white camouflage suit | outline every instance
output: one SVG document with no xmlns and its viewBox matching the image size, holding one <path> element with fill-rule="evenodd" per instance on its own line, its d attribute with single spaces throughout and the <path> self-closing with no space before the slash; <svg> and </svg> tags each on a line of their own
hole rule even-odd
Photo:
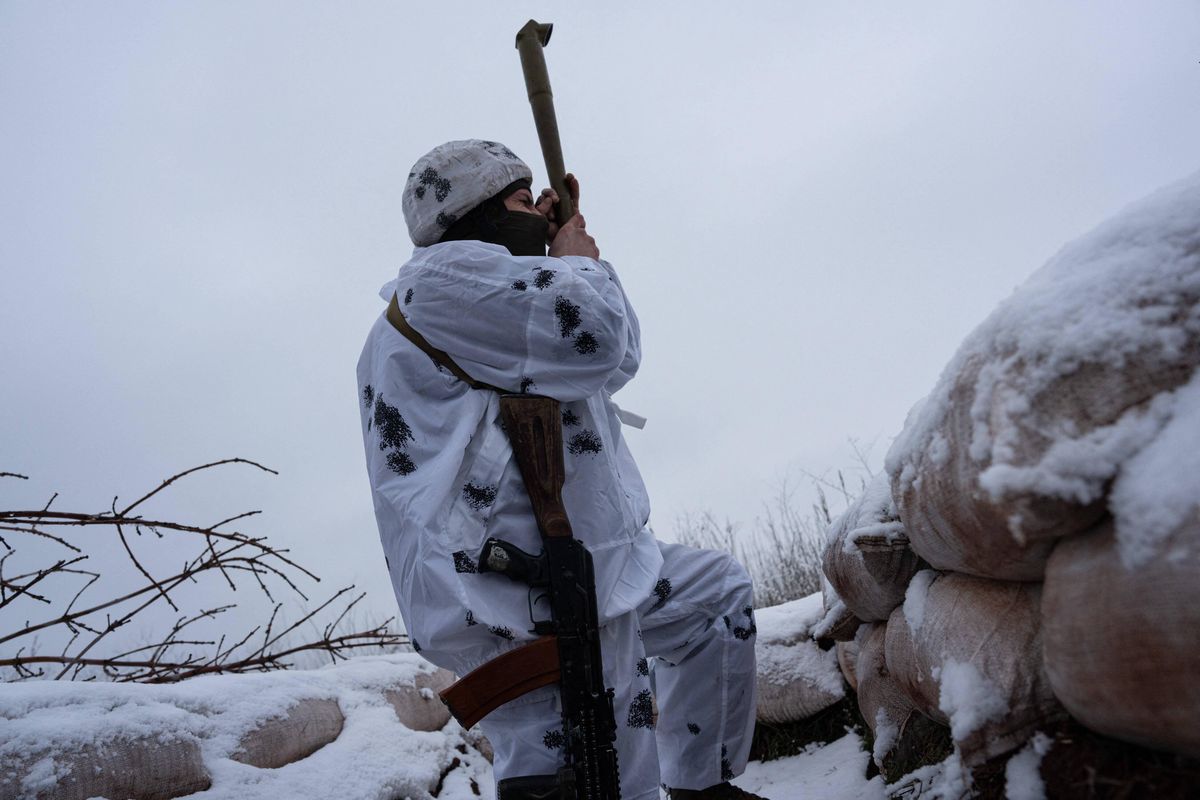
<svg viewBox="0 0 1200 800">
<path fill-rule="evenodd" d="M 502 246 L 475 241 L 452 241 L 419 248 L 380 293 L 386 302 L 395 294 L 410 325 L 477 380 L 512 391 L 547 395 L 561 401 L 566 479 L 563 497 L 575 535 L 594 556 L 606 684 L 614 689 L 623 800 L 657 799 L 659 783 L 675 788 L 702 789 L 740 773 L 746 764 L 755 714 L 754 624 L 749 577 L 728 554 L 657 542 L 648 528 L 649 504 L 643 481 L 621 435 L 621 422 L 611 396 L 636 374 L 640 357 L 639 323 L 610 264 L 584 257 L 514 257 Z M 530 553 L 541 552 L 541 542 L 518 469 L 499 419 L 499 395 L 470 388 L 401 335 L 381 314 L 368 335 L 357 370 L 363 436 L 379 532 L 400 611 L 415 648 L 430 661 L 461 676 L 498 655 L 533 640 L 529 589 L 496 574 L 479 574 L 474 567 L 484 540 L 495 535 Z M 545 687 L 499 708 L 480 724 L 495 749 L 495 779 L 554 772 L 563 762 L 562 730 L 557 687 Z M 650 661 L 661 715 L 652 727 Z M 540 600 L 531 609 L 537 618 L 549 618 L 547 605 Z"/>
</svg>

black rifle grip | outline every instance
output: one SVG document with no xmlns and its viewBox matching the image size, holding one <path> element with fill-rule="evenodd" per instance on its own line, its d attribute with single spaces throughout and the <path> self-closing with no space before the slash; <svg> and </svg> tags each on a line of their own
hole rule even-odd
<svg viewBox="0 0 1200 800">
<path fill-rule="evenodd" d="M 572 533 L 561 495 L 565 475 L 559 402 L 552 398 L 538 395 L 506 394 L 500 397 L 501 417 L 526 487 L 541 534 L 545 538 L 571 537 Z"/>
</svg>

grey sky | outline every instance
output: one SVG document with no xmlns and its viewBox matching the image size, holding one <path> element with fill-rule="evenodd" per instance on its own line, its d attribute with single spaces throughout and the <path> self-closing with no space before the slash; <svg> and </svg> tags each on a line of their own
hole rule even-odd
<svg viewBox="0 0 1200 800">
<path fill-rule="evenodd" d="M 412 252 L 399 207 L 402 183 L 414 159 L 444 140 L 478 136 L 503 141 L 544 174 L 513 44 L 514 31 L 531 16 L 557 25 L 547 53 L 568 164 L 583 181 L 582 208 L 605 256 L 619 271 L 643 321 L 643 372 L 617 399 L 650 423 L 627 435 L 651 492 L 656 529 L 669 532 L 678 513 L 705 509 L 748 523 L 788 470 L 828 471 L 854 463 L 848 439 L 872 442 L 875 463 L 967 331 L 1061 245 L 1133 199 L 1200 167 L 1200 6 L 1194 3 L 765 3 L 737 12 L 728 3 L 601 4 L 205 3 L 26 3 L 0 2 L 0 272 L 3 292 L 0 468 L 33 478 L 0 484 L 4 507 L 39 505 L 59 490 L 64 508 L 105 508 L 114 492 L 130 498 L 176 470 L 230 455 L 254 458 L 282 471 L 278 478 L 236 471 L 201 479 L 163 500 L 160 513 L 208 522 L 251 507 L 267 512 L 248 529 L 269 535 L 338 586 L 354 580 L 374 594 L 374 607 L 392 612 L 364 471 L 353 374 L 362 339 L 382 304 L 375 293 Z"/>
</svg>

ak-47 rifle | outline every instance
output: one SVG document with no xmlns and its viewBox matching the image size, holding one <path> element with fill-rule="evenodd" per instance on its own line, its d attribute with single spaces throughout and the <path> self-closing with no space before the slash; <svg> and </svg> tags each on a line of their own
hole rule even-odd
<svg viewBox="0 0 1200 800">
<path fill-rule="evenodd" d="M 532 644 L 513 650 L 475 670 L 443 692 L 441 696 L 464 727 L 469 727 L 500 705 L 537 687 L 559 682 L 567 762 L 557 773 L 500 780 L 498 800 L 620 800 L 612 690 L 604 686 L 592 556 L 574 536 L 560 495 L 565 478 L 559 402 L 546 396 L 502 394 L 501 417 L 528 493 L 545 548 L 536 557 L 494 537 L 486 541 L 479 558 L 479 572 L 496 572 L 548 594 L 552 619 L 534 622 L 534 632 L 544 635 Z"/>
</svg>

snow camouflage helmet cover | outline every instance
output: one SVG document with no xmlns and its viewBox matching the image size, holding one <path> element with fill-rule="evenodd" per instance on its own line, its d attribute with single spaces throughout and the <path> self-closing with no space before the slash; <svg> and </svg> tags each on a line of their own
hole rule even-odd
<svg viewBox="0 0 1200 800">
<path fill-rule="evenodd" d="M 491 141 L 470 139 L 449 142 L 438 146 L 418 160 L 410 171 L 403 194 L 402 206 L 410 236 L 415 245 L 422 247 L 436 243 L 447 229 L 464 214 L 518 179 L 532 180 L 532 172 L 526 164 L 504 145 Z"/>
</svg>

